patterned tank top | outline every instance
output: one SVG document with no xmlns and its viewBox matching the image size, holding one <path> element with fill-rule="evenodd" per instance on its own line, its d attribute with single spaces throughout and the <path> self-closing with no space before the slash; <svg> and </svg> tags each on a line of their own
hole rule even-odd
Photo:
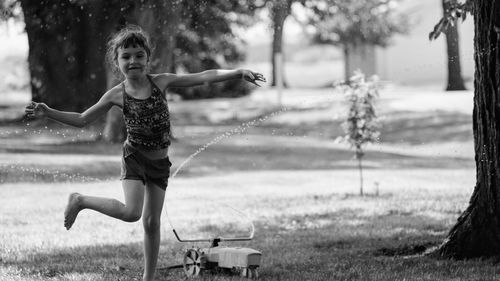
<svg viewBox="0 0 500 281">
<path fill-rule="evenodd" d="M 133 97 L 126 93 L 124 84 L 122 82 L 123 94 L 123 113 L 127 134 L 127 140 L 134 146 L 149 151 L 167 148 L 170 144 L 170 118 L 167 100 L 160 89 L 155 85 L 149 76 L 147 76 L 150 83 L 152 91 L 150 97 L 143 99 L 138 99 Z"/>
</svg>

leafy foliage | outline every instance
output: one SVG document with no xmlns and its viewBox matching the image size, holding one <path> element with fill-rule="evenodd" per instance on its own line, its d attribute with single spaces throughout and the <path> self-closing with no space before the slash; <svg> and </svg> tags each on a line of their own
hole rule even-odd
<svg viewBox="0 0 500 281">
<path fill-rule="evenodd" d="M 356 151 L 356 158 L 360 158 L 364 155 L 363 148 L 364 145 L 378 140 L 380 133 L 380 125 L 375 110 L 374 103 L 378 95 L 379 84 L 377 76 L 373 76 L 370 80 L 366 81 L 364 74 L 358 71 L 350 79 L 349 83 L 339 86 L 345 96 L 349 106 L 347 117 L 343 125 L 343 129 L 346 134 L 344 138 Z"/>
<path fill-rule="evenodd" d="M 472 13 L 473 5 L 473 0 L 467 0 L 461 3 L 457 0 L 444 0 L 447 8 L 444 12 L 444 16 L 440 20 L 434 27 L 433 31 L 429 32 L 429 40 L 434 40 L 438 38 L 440 34 L 446 31 L 449 26 L 454 26 L 459 18 L 463 21 L 466 19 L 468 13 Z"/>
<path fill-rule="evenodd" d="M 127 0 L 123 1 L 113 0 L 102 2 L 90 0 L 66 0 L 62 1 L 48 0 L 32 1 L 0 0 L 0 11 L 3 20 L 13 17 L 16 11 L 22 17 L 21 6 L 29 15 L 25 20 L 30 41 L 30 50 L 34 44 L 41 54 L 36 56 L 38 61 L 30 60 L 30 69 L 33 85 L 33 96 L 48 103 L 50 96 L 64 91 L 59 89 L 66 86 L 76 90 L 75 84 L 97 83 L 81 79 L 88 76 L 99 77 L 87 65 L 95 63 L 105 67 L 99 51 L 104 49 L 103 43 L 109 34 L 128 22 L 136 24 L 142 12 L 149 15 L 148 11 L 161 9 L 165 6 L 153 1 L 144 0 L 138 1 Z M 175 47 L 168 53 L 173 53 L 173 62 L 168 63 L 175 66 L 170 69 L 185 70 L 191 72 L 196 72 L 211 68 L 226 68 L 244 59 L 243 46 L 244 42 L 236 37 L 233 32 L 234 26 L 247 26 L 252 23 L 255 7 L 254 1 L 227 1 L 205 0 L 200 1 L 188 0 L 178 2 L 181 6 L 180 13 L 173 15 L 179 18 L 175 25 L 175 34 L 169 31 L 168 36 L 174 35 Z M 178 91 L 193 91 L 184 96 L 195 98 L 218 96 L 238 96 L 248 94 L 250 89 L 235 82 L 230 85 L 225 83 L 215 86 L 182 89 Z M 55 62 L 68 63 L 67 69 L 73 70 L 69 82 L 59 83 L 60 79 L 47 80 L 44 73 L 33 73 L 33 71 L 46 69 L 48 64 L 54 66 Z M 96 99 L 90 98 L 82 102 L 68 96 L 64 104 L 78 104 L 74 109 L 80 110 Z M 62 57 L 54 56 L 46 50 L 58 49 Z M 101 86 L 91 91 L 99 94 L 103 90 Z M 147 30 L 152 35 L 156 35 L 157 31 Z M 80 40 L 81 36 L 86 36 L 85 43 Z M 50 83 L 52 91 L 45 91 Z M 160 44 L 157 49 L 166 47 Z M 82 97 L 80 93 L 75 97 Z M 54 107 L 57 103 L 51 103 Z"/>
<path fill-rule="evenodd" d="M 244 42 L 233 33 L 233 26 L 248 26 L 253 23 L 253 19 L 255 8 L 253 1 L 224 1 L 208 0 L 198 1 L 191 0 L 182 2 L 181 20 L 176 37 L 175 63 L 177 68 L 183 69 L 188 72 L 197 72 L 214 68 L 226 68 L 244 59 Z M 174 91 L 189 99 L 218 97 L 216 96 L 233 97 L 247 95 L 250 91 L 250 87 L 243 82 L 235 80 L 222 83 L 219 83 L 198 87 L 174 89 Z"/>
<path fill-rule="evenodd" d="M 10 18 L 19 19 L 23 16 L 22 15 L 19 2 L 18 2 L 14 0 L 0 0 L 0 21 L 4 21 Z"/>
<path fill-rule="evenodd" d="M 385 46 L 389 44 L 389 39 L 395 34 L 408 32 L 409 24 L 409 20 L 407 16 L 397 12 L 397 9 L 399 0 L 362 0 L 354 1 L 332 0 L 314 0 L 305 2 L 305 6 L 309 8 L 312 12 L 309 17 L 309 23 L 313 26 L 316 31 L 314 36 L 316 42 L 338 45 L 342 45 L 351 44 L 356 45 L 369 43 L 374 45 Z"/>
<path fill-rule="evenodd" d="M 359 160 L 360 182 L 360 195 L 363 195 L 362 157 L 364 156 L 364 145 L 377 141 L 380 134 L 380 124 L 377 117 L 374 106 L 375 99 L 378 97 L 378 80 L 376 76 L 373 77 L 367 82 L 363 73 L 357 71 L 350 79 L 349 83 L 339 86 L 341 90 L 344 94 L 348 103 L 348 111 L 346 121 L 342 124 L 345 134 L 343 140 L 349 143 L 355 150 L 355 157 Z"/>
<path fill-rule="evenodd" d="M 227 62 L 236 62 L 244 59 L 243 52 L 243 42 L 234 35 L 232 26 L 249 26 L 252 22 L 253 9 L 249 6 L 235 1 L 219 1 L 211 0 L 195 1 L 191 0 L 182 2 L 181 20 L 177 35 L 177 47 L 176 54 L 178 58 L 177 62 L 191 72 L 203 70 L 209 68 L 219 67 Z"/>
</svg>

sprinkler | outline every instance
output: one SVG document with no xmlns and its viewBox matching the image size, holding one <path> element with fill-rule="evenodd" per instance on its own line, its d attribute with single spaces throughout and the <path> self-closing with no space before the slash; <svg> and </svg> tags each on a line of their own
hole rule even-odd
<svg viewBox="0 0 500 281">
<path fill-rule="evenodd" d="M 173 229 L 174 234 L 178 241 L 184 243 L 206 242 L 210 243 L 210 247 L 206 248 L 198 248 L 194 247 L 186 251 L 184 255 L 182 264 L 167 267 L 167 269 L 179 268 L 183 268 L 187 277 L 195 277 L 208 272 L 215 274 L 221 272 L 238 273 L 240 276 L 252 279 L 258 279 L 258 268 L 260 265 L 262 253 L 258 251 L 250 248 L 236 247 L 227 247 L 218 245 L 222 242 L 249 241 L 253 239 L 254 233 L 254 226 L 252 223 L 252 230 L 250 236 L 246 237 L 240 237 L 226 238 L 222 237 L 199 239 L 181 239 L 175 229 Z"/>
</svg>

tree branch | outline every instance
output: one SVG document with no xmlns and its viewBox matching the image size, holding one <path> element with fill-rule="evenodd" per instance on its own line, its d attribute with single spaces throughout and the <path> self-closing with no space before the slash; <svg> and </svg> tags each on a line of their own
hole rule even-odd
<svg viewBox="0 0 500 281">
<path fill-rule="evenodd" d="M 458 3 L 457 0 L 447 0 L 449 5 L 444 12 L 444 15 L 434 27 L 433 31 L 429 32 L 429 40 L 431 41 L 437 39 L 440 35 L 440 34 L 445 32 L 448 27 L 454 25 L 459 18 L 464 22 L 468 14 L 472 14 L 473 6 L 473 0 L 467 0 L 462 3 Z"/>
</svg>

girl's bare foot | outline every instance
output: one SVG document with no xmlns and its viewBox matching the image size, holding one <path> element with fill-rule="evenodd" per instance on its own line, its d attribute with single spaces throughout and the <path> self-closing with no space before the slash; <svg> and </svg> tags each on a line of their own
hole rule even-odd
<svg viewBox="0 0 500 281">
<path fill-rule="evenodd" d="M 65 229 L 69 230 L 73 224 L 78 214 L 81 209 L 80 203 L 80 199 L 81 195 L 78 193 L 73 193 L 69 195 L 68 201 L 64 214 L 65 218 L 64 223 Z"/>
</svg>

